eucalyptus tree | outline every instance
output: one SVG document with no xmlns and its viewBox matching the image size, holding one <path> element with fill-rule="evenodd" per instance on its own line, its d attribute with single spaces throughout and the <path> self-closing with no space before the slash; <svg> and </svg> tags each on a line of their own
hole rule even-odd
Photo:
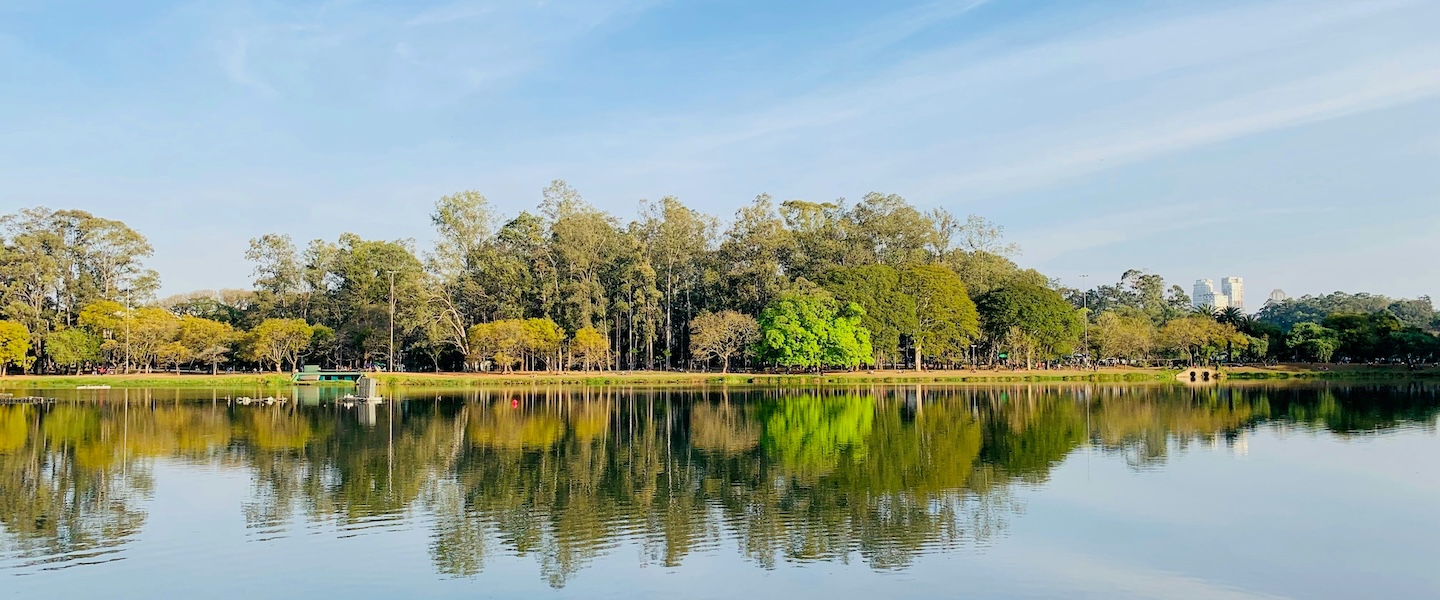
<svg viewBox="0 0 1440 600">
<path fill-rule="evenodd" d="M 291 316 L 295 295 L 300 289 L 302 278 L 302 269 L 299 254 L 290 235 L 266 234 L 251 240 L 245 258 L 254 264 L 255 287 L 261 312 L 268 315 Z"/>
<path fill-rule="evenodd" d="M 661 283 L 665 310 L 665 365 L 668 369 L 680 352 L 682 345 L 677 343 L 677 328 L 676 305 L 680 303 L 684 313 L 683 320 L 688 321 L 695 311 L 692 300 L 701 278 L 708 253 L 712 251 L 717 224 L 715 219 L 686 207 L 674 196 L 666 196 L 657 203 L 642 203 L 643 226 L 652 265 Z"/>
<path fill-rule="evenodd" d="M 80 210 L 55 211 L 41 207 L 24 209 L 0 217 L 0 311 L 7 318 L 24 324 L 34 337 L 38 351 L 43 355 L 44 341 L 50 332 L 60 326 L 73 325 L 82 307 L 99 300 L 130 300 L 140 303 L 150 300 L 159 285 L 158 275 L 145 267 L 143 261 L 154 253 L 144 236 L 119 221 L 102 218 Z"/>
<path fill-rule="evenodd" d="M 783 222 L 777 214 L 770 195 L 761 194 L 749 205 L 738 210 L 718 249 L 718 264 L 721 265 L 724 291 L 723 304 L 738 311 L 756 315 L 785 288 L 787 281 L 783 265 L 791 238 Z"/>
<path fill-rule="evenodd" d="M 834 266 L 851 266 L 858 262 L 852 250 L 849 225 L 845 217 L 846 213 L 843 201 L 819 203 L 796 200 L 782 202 L 780 210 L 789 237 L 783 256 L 783 264 L 786 274 L 792 278 L 816 279 L 823 272 Z"/>
<path fill-rule="evenodd" d="M 864 262 L 883 264 L 898 268 L 928 262 L 931 250 L 938 245 L 936 224 L 931 217 L 918 211 L 899 195 L 872 192 L 865 195 L 862 200 L 847 213 L 848 231 L 852 232 L 855 245 Z"/>
</svg>

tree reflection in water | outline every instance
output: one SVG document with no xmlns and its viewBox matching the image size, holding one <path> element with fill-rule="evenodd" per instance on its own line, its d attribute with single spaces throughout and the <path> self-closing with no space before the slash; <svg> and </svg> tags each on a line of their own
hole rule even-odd
<svg viewBox="0 0 1440 600">
<path fill-rule="evenodd" d="M 418 516 L 432 531 L 430 553 L 439 573 L 467 578 L 483 572 L 488 556 L 532 555 L 551 586 L 564 586 L 580 569 L 623 543 L 638 543 L 645 561 L 673 568 L 692 553 L 729 545 L 764 569 L 785 561 L 863 561 L 874 569 L 903 569 L 927 552 L 979 544 L 1003 534 L 1017 507 L 1010 490 L 1014 483 L 1038 484 L 1079 447 L 1122 455 L 1134 469 L 1152 468 L 1193 444 L 1232 444 L 1257 427 L 1308 427 L 1343 436 L 1373 435 L 1395 427 L 1435 427 L 1436 387 L 1412 386 L 1258 386 L 1210 388 L 1123 385 L 829 388 L 808 390 L 644 390 L 617 388 L 537 388 L 522 392 L 486 391 L 397 402 L 381 407 L 374 420 L 334 407 L 235 407 L 216 401 L 142 396 L 140 401 L 0 407 L 0 558 L 29 565 L 71 566 L 109 560 L 144 528 L 156 458 L 247 471 L 253 480 L 243 515 L 260 540 L 283 535 L 300 520 L 354 530 Z"/>
</svg>

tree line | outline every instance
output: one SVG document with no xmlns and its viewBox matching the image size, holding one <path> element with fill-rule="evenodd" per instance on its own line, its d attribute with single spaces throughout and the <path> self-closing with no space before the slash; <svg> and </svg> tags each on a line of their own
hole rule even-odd
<svg viewBox="0 0 1440 600">
<path fill-rule="evenodd" d="M 1305 361 L 1326 363 L 1336 361 L 1407 364 L 1412 366 L 1435 362 L 1440 355 L 1440 318 L 1429 297 L 1401 301 L 1371 294 L 1348 294 L 1342 292 L 1267 303 L 1253 315 L 1234 307 L 1218 310 L 1208 306 L 1191 307 L 1191 300 L 1178 285 L 1167 290 L 1160 276 L 1134 269 L 1123 274 L 1119 282 L 1087 290 L 1065 290 L 1072 304 L 1090 313 L 1088 337 L 1091 354 L 1101 360 L 1142 363 L 1167 354 L 1178 355 L 1193 362 Z"/>
<path fill-rule="evenodd" d="M 1074 291 L 1014 262 L 1020 248 L 1005 241 L 1002 228 L 974 214 L 962 220 L 942 209 L 921 211 L 897 195 L 869 193 L 858 202 L 775 201 L 765 194 L 739 209 L 727 225 L 671 197 L 642 202 L 636 219 L 626 222 L 593 206 L 562 180 L 544 188 L 538 207 L 507 217 L 475 190 L 441 197 L 429 213 L 436 241 L 423 250 L 412 240 L 369 240 L 353 234 L 298 245 L 289 235 L 267 234 L 251 240 L 245 257 L 254 266 L 252 289 L 195 292 L 156 300 L 159 276 L 143 265 L 152 252 L 144 236 L 123 224 L 79 211 L 28 209 L 0 218 L 1 367 L 51 374 L 105 367 L 131 369 L 293 369 L 305 362 L 334 367 L 420 370 L 707 369 L 931 368 L 1000 363 L 1024 366 L 1092 358 L 1141 362 L 1281 357 L 1325 349 L 1329 334 L 1275 322 L 1278 318 L 1193 314 L 1183 290 L 1148 272 L 1128 271 L 1118 284 Z M 1419 327 L 1403 331 L 1414 346 L 1428 348 L 1435 336 Z M 1426 299 L 1385 307 L 1412 317 L 1430 306 Z"/>
</svg>

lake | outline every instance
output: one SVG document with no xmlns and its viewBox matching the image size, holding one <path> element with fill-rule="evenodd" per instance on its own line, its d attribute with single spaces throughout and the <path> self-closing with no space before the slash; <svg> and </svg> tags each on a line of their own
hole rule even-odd
<svg viewBox="0 0 1440 600">
<path fill-rule="evenodd" d="M 830 387 L 813 389 L 664 389 L 537 387 L 523 390 L 405 391 L 394 402 L 346 407 L 333 402 L 334 390 L 300 389 L 298 401 L 270 406 L 226 402 L 255 390 L 66 390 L 49 406 L 0 406 L 0 597 L 207 598 L 454 597 L 537 598 L 1128 598 L 1203 599 L 1440 598 L 1440 388 L 1432 383 L 1200 386 L 1121 384 Z"/>
</svg>

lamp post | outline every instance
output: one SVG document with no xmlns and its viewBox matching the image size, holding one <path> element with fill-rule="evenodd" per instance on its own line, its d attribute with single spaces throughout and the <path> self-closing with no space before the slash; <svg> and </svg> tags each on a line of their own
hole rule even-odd
<svg viewBox="0 0 1440 600">
<path fill-rule="evenodd" d="M 126 294 L 125 311 L 115 313 L 116 316 L 123 316 L 125 324 L 125 348 L 124 373 L 129 375 L 131 362 L 131 319 L 130 296 L 128 290 Z"/>
<path fill-rule="evenodd" d="M 391 372 L 395 372 L 394 363 L 394 332 L 395 310 L 394 284 L 395 270 L 389 270 L 389 300 L 390 304 L 389 309 L 389 352 L 387 362 L 387 370 Z"/>
<path fill-rule="evenodd" d="M 1084 349 L 1087 362 L 1091 362 L 1090 349 L 1088 341 L 1088 325 L 1089 321 L 1088 300 L 1088 289 L 1085 289 L 1086 281 L 1090 275 L 1081 273 L 1080 277 L 1082 280 L 1082 300 L 1084 308 L 1084 312 L 1083 316 L 1084 320 Z"/>
</svg>

